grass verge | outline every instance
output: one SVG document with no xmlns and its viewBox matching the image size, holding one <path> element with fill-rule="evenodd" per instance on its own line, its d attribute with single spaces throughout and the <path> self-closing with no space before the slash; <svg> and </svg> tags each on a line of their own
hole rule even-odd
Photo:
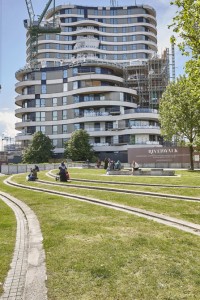
<svg viewBox="0 0 200 300">
<path fill-rule="evenodd" d="M 44 240 L 48 278 L 48 300 L 95 300 L 136 300 L 166 300 L 197 299 L 197 295 L 200 294 L 200 255 L 199 251 L 200 237 L 141 218 L 124 213 L 69 199 L 37 192 L 32 192 L 12 187 L 8 187 L 1 183 L 0 188 L 23 201 L 32 208 L 37 215 L 40 222 Z M 163 202 L 153 199 L 158 203 L 162 209 Z M 140 199 L 134 199 L 139 203 Z"/>
</svg>

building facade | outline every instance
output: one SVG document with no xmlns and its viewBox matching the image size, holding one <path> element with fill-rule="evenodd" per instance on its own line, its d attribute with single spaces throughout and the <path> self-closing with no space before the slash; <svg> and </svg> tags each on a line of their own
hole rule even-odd
<svg viewBox="0 0 200 300">
<path fill-rule="evenodd" d="M 36 47 L 31 41 L 30 32 L 27 30 L 27 51 L 26 66 L 16 72 L 16 91 L 18 95 L 15 102 L 17 106 L 16 116 L 22 120 L 16 124 L 16 129 L 20 131 L 16 139 L 21 142 L 23 147 L 27 146 L 35 132 L 41 131 L 50 137 L 55 148 L 55 154 L 62 156 L 64 149 L 64 144 L 75 130 L 82 129 L 86 130 L 90 136 L 90 141 L 100 159 L 107 157 L 119 157 L 123 162 L 127 161 L 127 151 L 129 147 L 146 146 L 150 144 L 158 147 L 160 143 L 160 131 L 157 108 L 151 100 L 158 104 L 161 93 L 152 94 L 156 80 L 152 80 L 150 89 L 149 76 L 153 75 L 149 66 L 149 61 L 154 59 L 157 54 L 157 35 L 155 10 L 151 6 L 97 7 L 87 7 L 72 5 L 62 5 L 56 7 L 55 11 L 49 10 L 46 16 L 46 22 L 41 26 L 48 26 L 55 16 L 61 28 L 61 33 L 43 33 L 39 34 Z M 163 79 L 167 74 L 163 67 L 167 70 L 167 58 L 159 67 L 160 75 Z M 146 65 L 148 70 L 147 76 L 138 83 L 138 75 L 142 79 L 141 64 Z M 163 80 L 161 89 L 164 90 L 167 81 Z M 161 60 L 156 56 L 156 65 Z M 142 91 L 147 94 L 144 98 Z M 36 59 L 33 64 L 34 54 Z"/>
</svg>

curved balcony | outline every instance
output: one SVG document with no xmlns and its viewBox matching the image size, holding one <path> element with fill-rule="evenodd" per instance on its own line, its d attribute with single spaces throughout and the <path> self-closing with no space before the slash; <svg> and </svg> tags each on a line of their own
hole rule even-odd
<svg viewBox="0 0 200 300">
<path fill-rule="evenodd" d="M 19 82 L 15 84 L 15 91 L 20 94 L 21 92 L 22 94 L 22 89 L 26 87 L 37 85 L 40 85 L 41 83 L 41 81 L 39 80 L 26 80 Z"/>
</svg>

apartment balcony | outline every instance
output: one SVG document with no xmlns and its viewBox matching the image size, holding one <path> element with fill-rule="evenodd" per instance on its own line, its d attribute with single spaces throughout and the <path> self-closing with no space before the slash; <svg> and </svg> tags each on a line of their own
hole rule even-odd
<svg viewBox="0 0 200 300">
<path fill-rule="evenodd" d="M 74 50 L 77 50 L 82 48 L 86 48 L 99 49 L 99 45 L 100 41 L 96 38 L 92 37 L 84 37 L 81 36 L 77 37 L 77 42 L 74 47 Z"/>
<path fill-rule="evenodd" d="M 82 32 L 86 33 L 84 32 L 88 33 L 87 32 L 95 31 L 99 32 L 97 31 L 99 30 L 92 26 L 89 26 L 85 27 L 77 27 L 76 31 Z"/>
</svg>

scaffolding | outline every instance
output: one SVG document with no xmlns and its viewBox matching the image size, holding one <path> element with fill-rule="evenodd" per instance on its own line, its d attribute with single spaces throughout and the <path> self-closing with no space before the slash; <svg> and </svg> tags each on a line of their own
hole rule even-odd
<svg viewBox="0 0 200 300">
<path fill-rule="evenodd" d="M 127 65 L 124 69 L 124 77 L 125 83 L 127 87 L 135 89 L 137 91 L 139 99 L 139 106 L 145 108 L 158 108 L 159 104 L 159 101 L 169 82 L 169 62 L 167 52 L 167 50 L 165 50 L 160 58 L 157 53 L 147 60 L 135 60 L 130 62 L 130 65 Z"/>
</svg>

